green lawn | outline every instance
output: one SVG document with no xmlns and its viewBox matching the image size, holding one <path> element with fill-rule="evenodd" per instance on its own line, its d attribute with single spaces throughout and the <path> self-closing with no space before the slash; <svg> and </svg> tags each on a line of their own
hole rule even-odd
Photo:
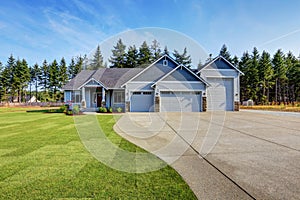
<svg viewBox="0 0 300 200">
<path fill-rule="evenodd" d="M 6 110 L 0 109 L 0 199 L 110 199 L 197 199 L 193 193 L 177 172 L 170 167 L 166 167 L 158 171 L 140 174 L 128 173 L 115 170 L 108 167 L 92 157 L 82 144 L 74 126 L 73 117 L 57 114 L 32 113 L 20 112 L 13 112 Z M 114 139 L 114 143 L 125 149 L 132 151 L 143 151 L 143 150 L 121 138 L 113 132 L 112 127 L 115 122 L 112 115 L 102 115 L 98 117 L 101 126 L 109 136 Z"/>
</svg>

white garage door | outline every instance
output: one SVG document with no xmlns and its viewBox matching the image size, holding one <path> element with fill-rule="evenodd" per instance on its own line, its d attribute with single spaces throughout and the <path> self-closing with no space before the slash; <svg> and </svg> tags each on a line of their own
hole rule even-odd
<svg viewBox="0 0 300 200">
<path fill-rule="evenodd" d="M 218 110 L 229 111 L 233 111 L 234 106 L 233 97 L 234 99 L 233 92 L 233 78 L 207 78 L 207 82 L 208 81 L 210 85 L 207 89 L 207 109 L 210 110 Z"/>
<path fill-rule="evenodd" d="M 140 91 L 136 92 L 133 92 L 131 98 L 131 112 L 153 112 L 154 110 L 154 92 L 146 91 Z"/>
<path fill-rule="evenodd" d="M 201 111 L 201 92 L 170 92 L 162 91 L 161 94 L 161 111 L 164 112 L 197 112 Z"/>
</svg>

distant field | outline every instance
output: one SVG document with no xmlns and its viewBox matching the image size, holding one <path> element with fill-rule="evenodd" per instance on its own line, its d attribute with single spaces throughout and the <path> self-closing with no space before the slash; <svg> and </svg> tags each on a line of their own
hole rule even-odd
<svg viewBox="0 0 300 200">
<path fill-rule="evenodd" d="M 262 106 L 264 105 L 247 106 L 240 106 L 241 109 L 245 109 L 262 110 L 279 111 L 296 112 L 300 112 L 300 104 L 296 104 L 296 106 L 286 105 L 266 105 Z"/>
<path fill-rule="evenodd" d="M 122 172 L 112 169 L 101 163 L 90 155 L 82 144 L 75 129 L 74 124 L 73 117 L 62 114 L 28 113 L 24 112 L 25 108 L 0 108 L 0 199 L 114 199 L 197 199 L 193 193 L 177 172 L 170 167 L 166 167 L 158 171 L 141 174 L 135 174 Z M 98 117 L 99 122 L 109 137 L 113 137 L 113 142 L 121 148 L 131 151 L 145 151 L 123 139 L 113 132 L 112 126 L 114 125 L 115 121 L 112 115 L 102 115 Z"/>
</svg>

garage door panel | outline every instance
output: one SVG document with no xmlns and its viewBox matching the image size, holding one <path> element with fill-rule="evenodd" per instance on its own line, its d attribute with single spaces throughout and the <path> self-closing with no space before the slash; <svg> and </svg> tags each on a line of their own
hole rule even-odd
<svg viewBox="0 0 300 200">
<path fill-rule="evenodd" d="M 197 112 L 201 111 L 201 94 L 199 91 L 198 93 L 192 92 L 161 92 L 161 111 L 164 112 Z"/>
<path fill-rule="evenodd" d="M 131 97 L 131 112 L 153 112 L 154 110 L 154 92 L 144 91 L 140 91 L 138 92 L 133 92 L 132 96 Z"/>
<path fill-rule="evenodd" d="M 233 109 L 233 78 L 207 78 L 207 80 L 210 84 L 210 87 L 208 87 L 207 92 L 207 109 L 210 110 L 223 110 L 232 111 Z"/>
</svg>

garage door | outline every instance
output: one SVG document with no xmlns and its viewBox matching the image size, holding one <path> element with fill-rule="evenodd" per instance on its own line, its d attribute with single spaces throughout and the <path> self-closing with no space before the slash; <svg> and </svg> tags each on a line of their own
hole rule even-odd
<svg viewBox="0 0 300 200">
<path fill-rule="evenodd" d="M 233 83 L 233 78 L 207 78 L 207 82 L 208 81 L 210 85 L 207 89 L 207 109 L 210 110 L 218 110 L 229 111 L 233 111 Z"/>
<path fill-rule="evenodd" d="M 154 92 L 146 91 L 140 91 L 136 92 L 133 92 L 131 98 L 131 112 L 153 112 L 154 110 Z"/>
<path fill-rule="evenodd" d="M 201 111 L 201 92 L 170 92 L 162 91 L 161 94 L 161 111 L 164 112 L 197 112 Z"/>
</svg>

